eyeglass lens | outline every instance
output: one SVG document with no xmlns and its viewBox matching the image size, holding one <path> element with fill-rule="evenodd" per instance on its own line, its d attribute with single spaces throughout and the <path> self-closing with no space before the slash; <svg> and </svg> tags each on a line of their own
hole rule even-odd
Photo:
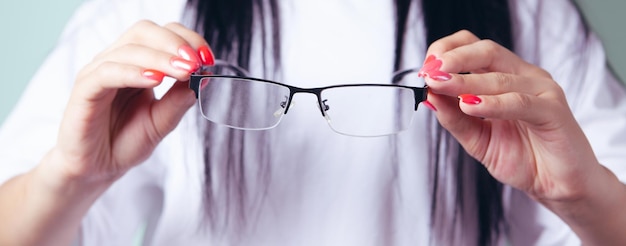
<svg viewBox="0 0 626 246">
<path fill-rule="evenodd" d="M 200 108 L 203 116 L 212 122 L 240 129 L 253 130 L 258 130 L 271 128 L 275 126 L 279 123 L 288 102 L 290 90 L 287 87 L 275 84 L 237 78 L 208 77 L 201 79 L 199 92 Z"/>
<path fill-rule="evenodd" d="M 379 136 L 397 133 L 408 128 L 411 122 L 414 111 L 415 100 L 413 90 L 401 87 L 379 86 L 349 86 L 330 88 L 322 91 L 321 98 L 323 103 L 322 108 L 325 109 L 326 118 L 331 128 L 335 131 L 346 135 L 359 136 Z"/>
<path fill-rule="evenodd" d="M 349 86 L 326 88 L 321 93 L 321 107 L 331 128 L 338 133 L 354 136 L 379 136 L 397 133 L 408 128 L 411 123 L 415 102 L 413 90 L 403 87 L 381 86 L 372 85 L 368 86 Z M 213 122 L 235 128 L 250 130 L 259 130 L 272 128 L 279 123 L 289 102 L 290 89 L 282 85 L 240 78 L 216 77 L 206 77 L 201 80 L 199 94 L 200 106 L 202 114 L 205 118 Z"/>
</svg>

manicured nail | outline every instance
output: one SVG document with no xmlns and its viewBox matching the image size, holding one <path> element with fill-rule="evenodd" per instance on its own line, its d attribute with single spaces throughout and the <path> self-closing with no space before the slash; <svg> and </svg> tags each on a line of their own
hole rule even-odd
<svg viewBox="0 0 626 246">
<path fill-rule="evenodd" d="M 418 76 L 423 77 L 429 76 L 430 72 L 439 70 L 442 64 L 442 61 L 437 59 L 430 59 L 430 57 L 435 57 L 431 55 L 425 62 L 421 69 L 419 70 L 418 75 Z"/>
<path fill-rule="evenodd" d="M 440 69 L 442 65 L 442 61 L 440 59 L 436 59 L 435 57 L 431 55 L 425 62 L 422 68 L 421 67 L 421 71 L 427 71 L 438 70 Z M 432 57 L 434 58 L 429 58 Z"/>
<path fill-rule="evenodd" d="M 425 60 L 423 64 L 424 65 L 430 62 L 431 61 L 435 60 L 436 58 L 435 56 L 431 54 L 431 55 L 428 56 Z"/>
<path fill-rule="evenodd" d="M 194 62 L 200 65 L 201 63 L 201 61 L 199 57 L 197 56 L 195 51 L 190 46 L 186 45 L 182 45 L 179 49 L 178 52 L 179 56 L 185 59 L 186 60 Z"/>
<path fill-rule="evenodd" d="M 426 59 L 423 66 L 422 67 L 418 73 L 419 78 L 420 77 L 427 77 L 427 76 L 435 80 L 440 81 L 446 81 L 451 79 L 453 77 L 449 73 L 441 71 L 442 62 L 441 60 L 436 58 L 434 55 L 429 55 Z"/>
<path fill-rule="evenodd" d="M 142 76 L 155 81 L 162 81 L 165 75 L 165 74 L 159 71 L 150 69 L 147 69 L 142 72 Z"/>
<path fill-rule="evenodd" d="M 195 71 L 200 67 L 199 63 L 191 61 L 188 60 L 181 57 L 173 57 L 170 61 L 171 65 L 176 68 L 187 71 L 187 72 L 191 73 Z"/>
<path fill-rule="evenodd" d="M 433 111 L 436 112 L 437 112 L 437 110 L 435 106 L 433 105 L 428 101 L 423 101 L 422 103 L 428 108 Z"/>
<path fill-rule="evenodd" d="M 461 101 L 462 102 L 466 104 L 475 105 L 480 104 L 482 101 L 478 96 L 470 94 L 461 94 L 463 95 L 459 95 L 458 97 Z"/>
<path fill-rule="evenodd" d="M 211 49 L 207 46 L 202 46 L 198 48 L 198 54 L 203 65 L 212 66 L 214 65 L 215 61 L 213 53 Z"/>
<path fill-rule="evenodd" d="M 432 71 L 428 72 L 428 76 L 433 79 L 439 81 L 447 81 L 451 79 L 452 77 L 452 75 L 448 73 L 442 71 L 436 70 L 438 71 Z"/>
</svg>

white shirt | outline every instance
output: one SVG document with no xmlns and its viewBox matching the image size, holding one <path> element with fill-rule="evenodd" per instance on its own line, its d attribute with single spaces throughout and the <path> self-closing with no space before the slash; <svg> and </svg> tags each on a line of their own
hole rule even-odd
<svg viewBox="0 0 626 246">
<path fill-rule="evenodd" d="M 421 106 L 410 130 L 399 135 L 399 165 L 396 170 L 389 160 L 389 138 L 356 138 L 339 135 L 330 130 L 316 107 L 314 97 L 295 97 L 297 104 L 273 132 L 272 162 L 265 188 L 258 186 L 257 166 L 246 167 L 256 212 L 249 220 L 256 226 L 236 237 L 213 235 L 201 231 L 203 169 L 198 131 L 195 122 L 198 111 L 191 109 L 177 128 L 164 140 L 146 162 L 129 172 L 109 189 L 93 206 L 85 217 L 77 243 L 83 245 L 127 245 L 141 241 L 156 245 L 368 245 L 426 245 L 429 241 L 430 193 L 429 189 L 428 144 L 426 140 L 427 110 Z M 55 49 L 32 80 L 20 101 L 0 131 L 0 182 L 34 167 L 56 141 L 56 134 L 76 73 L 95 56 L 138 19 L 149 19 L 161 24 L 181 21 L 190 26 L 184 0 L 95 0 L 84 3 L 71 20 Z M 583 26 L 571 3 L 565 0 L 525 0 L 512 2 L 516 50 L 524 59 L 548 70 L 564 89 L 573 111 L 592 144 L 597 157 L 622 180 L 626 179 L 626 97 L 623 89 L 606 68 L 602 47 L 595 35 L 583 43 Z M 393 6 L 391 1 L 324 0 L 314 1 L 281 1 L 282 22 L 283 82 L 303 87 L 314 87 L 332 84 L 388 81 L 393 57 Z M 508 241 L 514 245 L 570 245 L 579 243 L 575 234 L 555 215 L 520 192 L 507 187 L 504 194 L 505 218 L 509 226 L 502 242 Z M 420 9 L 414 15 L 420 25 L 411 25 L 409 35 L 420 42 L 407 44 L 405 64 L 406 68 L 420 66 L 424 56 L 423 33 Z M 475 218 L 470 217 L 461 231 L 450 236 L 464 245 L 475 241 Z"/>
</svg>

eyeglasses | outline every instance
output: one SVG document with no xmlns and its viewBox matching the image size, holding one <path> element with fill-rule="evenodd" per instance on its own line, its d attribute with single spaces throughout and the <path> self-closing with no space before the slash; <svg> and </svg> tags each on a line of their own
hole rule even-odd
<svg viewBox="0 0 626 246">
<path fill-rule="evenodd" d="M 248 72 L 244 69 L 220 60 L 216 60 L 215 65 L 210 67 L 203 67 L 192 75 L 190 81 L 190 87 L 195 93 L 203 117 L 214 123 L 237 129 L 248 130 L 264 130 L 276 127 L 293 104 L 293 96 L 298 93 L 310 93 L 316 96 L 321 114 L 325 118 L 332 130 L 338 133 L 351 136 L 371 137 L 395 134 L 409 128 L 414 114 L 420 103 L 427 99 L 427 87 L 417 87 L 399 84 L 406 84 L 406 80 L 416 80 L 410 82 L 424 84 L 423 79 L 417 76 L 418 69 L 410 69 L 397 72 L 392 75 L 391 84 L 347 84 L 313 88 L 302 88 L 268 80 L 249 77 Z"/>
</svg>

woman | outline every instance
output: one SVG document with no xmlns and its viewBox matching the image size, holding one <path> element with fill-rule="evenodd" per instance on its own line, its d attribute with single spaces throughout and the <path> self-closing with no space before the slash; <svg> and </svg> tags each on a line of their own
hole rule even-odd
<svg viewBox="0 0 626 246">
<path fill-rule="evenodd" d="M 625 242 L 618 230 L 626 221 L 618 208 L 626 199 L 626 191 L 617 177 L 624 178 L 623 151 L 625 141 L 616 137 L 626 129 L 626 102 L 623 89 L 604 65 L 604 56 L 597 38 L 587 32 L 572 3 L 565 1 L 408 1 L 362 3 L 354 1 L 226 3 L 222 1 L 92 1 L 85 4 L 69 25 L 61 43 L 38 73 L 15 112 L 3 127 L 0 137 L 3 183 L 0 189 L 1 244 L 128 244 L 139 238 L 146 244 L 334 245 L 479 244 L 605 244 Z M 385 137 L 360 138 L 341 135 L 329 130 L 318 114 L 327 105 L 301 96 L 285 103 L 291 108 L 277 128 L 265 131 L 235 130 L 199 119 L 195 98 L 185 81 L 202 65 L 216 65 L 216 58 L 248 69 L 252 77 L 271 79 L 304 88 L 360 83 L 388 83 L 394 71 L 418 67 L 429 88 L 427 100 L 416 114 L 409 130 Z M 160 84 L 166 75 L 177 80 L 161 100 L 153 100 L 152 89 Z"/>
</svg>

